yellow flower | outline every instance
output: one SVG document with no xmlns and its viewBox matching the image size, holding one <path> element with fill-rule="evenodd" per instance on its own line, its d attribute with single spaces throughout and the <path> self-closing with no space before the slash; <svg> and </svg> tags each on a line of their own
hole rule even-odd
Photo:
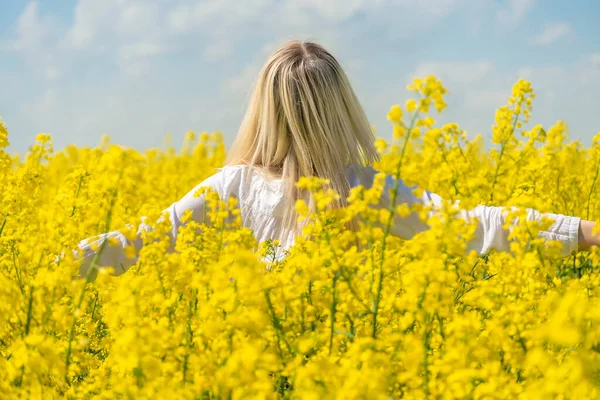
<svg viewBox="0 0 600 400">
<path fill-rule="evenodd" d="M 387 149 L 387 143 L 384 139 L 380 138 L 375 141 L 375 148 L 376 148 L 378 152 L 382 152 Z"/>
<path fill-rule="evenodd" d="M 395 125 L 393 128 L 393 134 L 394 138 L 399 139 L 405 136 L 407 131 L 404 127 L 399 125 Z"/>
<path fill-rule="evenodd" d="M 402 203 L 396 207 L 396 213 L 399 217 L 403 218 L 406 217 L 411 214 L 412 211 L 411 210 L 407 203 Z"/>
<path fill-rule="evenodd" d="M 43 133 L 41 133 L 37 135 L 35 139 L 36 141 L 42 144 L 47 142 L 51 140 L 51 139 L 50 135 Z"/>
<path fill-rule="evenodd" d="M 41 134 L 24 157 L 13 156 L 0 149 L 0 392 L 7 398 L 88 398 L 92 394 L 105 398 L 190 398 L 199 393 L 208 398 L 326 398 L 330 397 L 385 398 L 600 398 L 594 371 L 600 327 L 600 265 L 599 249 L 567 256 L 575 242 L 571 236 L 550 234 L 553 218 L 530 218 L 527 209 L 581 216 L 600 222 L 597 170 L 600 154 L 598 134 L 590 146 L 569 139 L 566 121 L 545 128 L 534 123 L 531 131 L 516 135 L 518 122 L 533 118 L 533 87 L 521 79 L 507 93 L 507 104 L 496 110 L 490 147 L 480 135 L 470 139 L 456 122 L 437 128 L 430 112 L 444 110 L 447 90 L 435 76 L 415 78 L 409 87 L 416 100 L 408 100 L 406 109 L 417 116 L 411 127 L 402 124 L 402 108 L 393 105 L 387 115 L 394 124 L 390 140 L 377 139 L 373 181 L 349 189 L 347 199 L 330 189 L 328 179 L 303 176 L 296 186 L 312 196 L 293 205 L 304 228 L 287 249 L 277 237 L 259 242 L 241 216 L 268 221 L 237 198 L 221 199 L 216 192 L 204 187 L 194 195 L 205 197 L 202 221 L 190 209 L 180 215 L 177 240 L 172 242 L 170 217 L 159 212 L 224 165 L 226 153 L 221 133 L 188 134 L 181 152 L 172 146 L 140 152 L 105 141 L 96 149 L 71 146 L 54 153 L 49 135 Z M 490 241 L 471 242 L 483 232 L 482 222 L 469 212 L 483 205 L 494 207 L 487 209 L 503 232 Z M 105 260 L 84 279 L 78 278 L 82 253 L 75 245 L 83 238 L 92 238 L 85 257 L 91 264 L 101 250 Z M 0 120 L 0 148 L 8 147 L 8 131 Z M 117 230 L 105 247 L 96 235 Z M 507 246 L 511 252 L 491 250 L 499 245 Z M 138 236 L 138 223 L 144 215 L 145 225 Z M 122 274 L 126 260 L 136 263 Z"/>
<path fill-rule="evenodd" d="M 403 115 L 402 110 L 399 105 L 392 106 L 392 107 L 388 113 L 387 118 L 391 121 L 395 123 L 399 123 L 402 121 L 402 117 Z"/>
<path fill-rule="evenodd" d="M 305 201 L 303 200 L 298 200 L 295 205 L 295 210 L 299 215 L 303 217 L 307 215 L 308 215 L 309 211 L 308 207 Z"/>
<path fill-rule="evenodd" d="M 5 126 L 5 125 L 0 116 L 0 149 L 6 148 L 9 144 L 8 139 L 8 132 Z"/>
</svg>

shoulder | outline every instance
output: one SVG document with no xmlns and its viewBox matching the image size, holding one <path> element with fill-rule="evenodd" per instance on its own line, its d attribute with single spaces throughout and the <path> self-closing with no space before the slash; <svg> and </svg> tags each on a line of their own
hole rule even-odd
<svg viewBox="0 0 600 400">
<path fill-rule="evenodd" d="M 237 187 L 240 185 L 247 173 L 248 168 L 244 165 L 234 165 L 232 166 L 225 166 L 217 169 L 216 173 L 210 176 L 200 183 L 197 187 L 209 187 L 216 191 L 221 197 L 227 197 L 237 191 Z"/>
<path fill-rule="evenodd" d="M 195 210 L 194 219 L 200 218 L 203 207 L 205 196 L 200 194 L 200 190 L 208 188 L 217 193 L 221 199 L 228 198 L 231 194 L 235 194 L 235 182 L 239 181 L 243 168 L 236 166 L 232 167 L 225 167 L 217 169 L 215 173 L 202 181 L 193 188 L 178 201 L 173 204 L 175 215 L 182 215 L 188 209 Z"/>
<path fill-rule="evenodd" d="M 347 168 L 347 173 L 348 181 L 351 187 L 361 185 L 369 189 L 372 185 L 376 175 L 381 172 L 371 166 L 352 165 Z M 384 183 L 386 195 L 389 190 L 396 188 L 396 190 L 402 193 L 406 196 L 412 195 L 412 192 L 417 186 L 407 186 L 402 179 L 398 183 L 396 180 L 391 174 L 386 174 Z"/>
<path fill-rule="evenodd" d="M 231 178 L 236 176 L 243 175 L 248 170 L 248 166 L 247 165 L 243 165 L 239 164 L 241 165 L 227 165 L 220 168 L 218 168 L 219 173 L 222 174 L 223 177 L 227 177 Z"/>
</svg>

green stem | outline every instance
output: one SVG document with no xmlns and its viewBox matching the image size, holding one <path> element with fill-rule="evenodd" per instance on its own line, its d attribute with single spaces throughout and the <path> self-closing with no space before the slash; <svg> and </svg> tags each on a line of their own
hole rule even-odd
<svg viewBox="0 0 600 400">
<path fill-rule="evenodd" d="M 509 138 L 508 138 L 502 143 L 501 150 L 495 172 L 494 177 L 491 188 L 491 194 L 490 201 L 493 201 L 495 185 L 497 184 L 497 181 L 501 164 L 502 159 L 505 152 L 506 146 L 508 142 Z M 515 115 L 511 130 L 510 135 L 513 135 L 518 119 L 520 112 Z"/>
<path fill-rule="evenodd" d="M 186 323 L 186 331 L 187 335 L 185 336 L 186 340 L 186 354 L 184 355 L 183 370 L 183 376 L 182 378 L 184 386 L 186 384 L 189 359 L 191 351 L 193 344 L 194 333 L 191 322 L 194 315 L 197 310 L 197 290 L 192 290 L 193 298 L 189 301 L 189 305 L 188 316 Z"/>
<path fill-rule="evenodd" d="M 595 175 L 593 179 L 592 184 L 589 191 L 587 205 L 587 212 L 586 219 L 588 219 L 589 221 L 590 215 L 590 209 L 591 197 L 599 174 L 600 168 L 600 159 L 597 165 L 597 166 Z"/>
<path fill-rule="evenodd" d="M 13 244 L 11 248 L 12 259 L 16 277 L 19 288 L 22 294 L 25 295 L 24 285 L 22 279 L 19 266 L 17 264 L 18 258 L 15 253 L 14 244 Z"/>
<path fill-rule="evenodd" d="M 283 329 L 279 320 L 276 315 L 272 302 L 270 298 L 270 294 L 269 290 L 265 290 L 264 292 L 272 322 L 274 328 L 275 328 L 277 340 L 278 350 L 282 363 L 285 367 L 286 364 L 281 347 L 281 340 L 285 343 L 288 350 L 293 355 L 293 350 L 288 342 L 284 336 Z"/>
<path fill-rule="evenodd" d="M 7 217 L 4 217 L 2 225 L 0 227 L 0 236 L 1 236 L 7 222 Z"/>
<path fill-rule="evenodd" d="M 346 276 L 344 272 L 346 268 L 342 267 L 340 271 L 340 275 L 342 278 L 346 283 L 350 291 L 350 292 L 353 296 L 369 314 L 372 311 L 366 303 L 364 303 L 352 285 L 352 284 L 348 276 Z"/>
<path fill-rule="evenodd" d="M 30 329 L 30 325 L 32 318 L 33 306 L 32 308 L 33 302 L 33 298 L 34 286 L 31 286 L 29 299 L 28 306 L 27 318 L 25 330 L 25 336 L 29 334 Z"/>
<path fill-rule="evenodd" d="M 395 175 L 395 181 L 392 193 L 390 214 L 389 215 L 382 240 L 381 251 L 381 256 L 379 266 L 379 278 L 376 296 L 374 301 L 372 313 L 373 314 L 372 331 L 372 338 L 375 339 L 377 334 L 377 318 L 382 294 L 384 273 L 383 275 L 383 266 L 387 240 L 395 215 L 395 211 L 398 194 L 398 190 L 400 182 L 401 170 L 408 142 L 410 138 L 410 132 L 413 128 L 415 122 L 418 115 L 418 110 L 413 116 L 409 127 L 406 133 L 400 157 Z"/>
<path fill-rule="evenodd" d="M 329 350 L 329 355 L 331 355 L 333 344 L 333 336 L 335 332 L 335 317 L 337 306 L 336 291 L 336 287 L 337 281 L 344 268 L 340 263 L 336 253 L 336 249 L 333 247 L 329 233 L 326 229 L 324 232 L 326 239 L 326 241 L 329 246 L 330 250 L 335 257 L 335 263 L 338 267 L 335 273 L 332 284 L 332 303 L 330 309 L 330 327 Z M 351 286 L 348 279 L 347 281 L 350 288 Z M 359 300 L 360 302 L 360 297 L 356 296 Z"/>
<path fill-rule="evenodd" d="M 95 295 L 93 305 L 92 304 L 91 319 L 94 320 L 95 318 L 95 313 L 97 305 L 98 299 L 99 299 L 98 294 L 98 292 L 96 292 Z"/>
<path fill-rule="evenodd" d="M 335 321 L 335 316 L 337 304 L 336 293 L 336 285 L 339 275 L 339 270 L 337 271 L 333 279 L 332 290 L 332 302 L 330 310 L 330 326 L 329 349 L 329 354 L 330 356 L 332 351 L 333 345 L 333 341 Z"/>
<path fill-rule="evenodd" d="M 76 209 L 76 203 L 79 196 L 83 181 L 83 175 L 82 175 L 79 180 L 78 185 L 77 192 L 75 197 L 75 201 L 72 207 L 71 214 L 70 212 L 70 217 L 73 217 L 75 213 Z"/>
<path fill-rule="evenodd" d="M 87 285 L 91 280 L 97 268 L 99 259 L 107 244 L 108 240 L 103 240 L 99 250 L 94 257 L 87 272 L 84 284 L 79 297 L 75 310 L 77 313 L 82 303 L 84 298 Z M 77 319 L 77 315 L 74 315 L 70 329 L 67 349 L 65 357 L 65 380 L 69 386 L 70 384 L 68 377 L 68 371 L 71 361 L 72 346 Z M 105 230 L 109 231 L 112 215 L 112 211 L 116 201 L 118 190 L 113 190 L 113 196 L 111 200 L 105 221 Z"/>
</svg>

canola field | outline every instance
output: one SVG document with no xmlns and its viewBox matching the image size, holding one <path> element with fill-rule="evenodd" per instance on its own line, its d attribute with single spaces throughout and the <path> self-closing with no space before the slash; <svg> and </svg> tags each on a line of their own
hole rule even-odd
<svg viewBox="0 0 600 400">
<path fill-rule="evenodd" d="M 438 125 L 434 119 L 445 107 L 446 88 L 433 76 L 411 82 L 413 98 L 389 109 L 390 140 L 378 139 L 380 178 L 388 174 L 441 195 L 448 202 L 441 213 L 428 217 L 427 208 L 394 203 L 387 211 L 373 207 L 382 193 L 382 179 L 377 179 L 371 188 L 354 188 L 345 209 L 327 208 L 336 194 L 326 190 L 326 182 L 309 177 L 298 184 L 313 193 L 319 208 L 311 213 L 303 202 L 295 208 L 310 219 L 302 237 L 281 261 L 272 257 L 278 242 L 257 243 L 248 229 L 242 227 L 237 202 L 207 194 L 210 222 L 190 222 L 181 228 L 175 252 L 166 254 L 168 223 L 158 223 L 146 234 L 138 262 L 122 276 L 111 276 L 111 269 L 99 269 L 81 278 L 74 248 L 81 239 L 139 222 L 143 215 L 156 222 L 160 212 L 224 164 L 226 150 L 219 133 L 188 134 L 182 149 L 156 149 L 140 152 L 103 141 L 97 148 L 68 147 L 55 152 L 49 135 L 40 134 L 26 155 L 19 157 L 10 154 L 9 120 L 0 124 L 0 397 L 31 399 L 164 399 L 319 398 L 499 399 L 600 398 L 600 250 L 594 249 L 561 258 L 557 244 L 540 242 L 535 233 L 544 225 L 524 221 L 511 231 L 512 252 L 466 253 L 466 244 L 476 226 L 453 217 L 455 200 L 465 209 L 479 204 L 524 207 L 600 221 L 600 134 L 586 145 L 569 139 L 565 121 L 546 127 L 535 125 L 533 86 L 522 79 L 507 91 L 507 104 L 497 109 L 491 144 L 479 136 L 469 139 L 457 124 Z M 389 234 L 395 215 L 405 215 L 417 212 L 432 228 L 406 241 Z M 359 230 L 346 229 L 348 222 L 360 218 Z M 136 230 L 124 229 L 125 235 L 133 236 Z"/>
</svg>

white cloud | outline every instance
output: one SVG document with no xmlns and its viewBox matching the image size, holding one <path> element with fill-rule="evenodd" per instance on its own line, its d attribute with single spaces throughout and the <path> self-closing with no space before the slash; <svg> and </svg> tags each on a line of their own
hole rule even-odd
<svg viewBox="0 0 600 400">
<path fill-rule="evenodd" d="M 242 4 L 234 0 L 223 0 L 219 1 L 199 1 L 191 5 L 185 1 L 167 12 L 168 27 L 177 32 L 191 31 L 203 28 L 207 24 L 211 26 L 232 26 L 243 22 L 248 23 L 250 19 L 257 18 L 267 18 L 271 15 L 273 10 L 280 9 L 283 2 L 279 2 L 275 0 L 246 0 Z"/>
<path fill-rule="evenodd" d="M 158 3 L 153 3 L 142 0 L 131 0 L 126 2 L 118 0 L 79 0 L 75 9 L 73 24 L 66 33 L 63 45 L 73 50 L 90 51 L 106 50 L 108 48 L 118 48 L 124 42 L 156 41 L 166 35 L 161 16 L 162 11 Z"/>
<path fill-rule="evenodd" d="M 115 13 L 118 9 L 118 3 L 114 0 L 104 0 L 100 2 L 92 0 L 79 0 L 75 8 L 73 24 L 67 33 L 66 41 L 66 45 L 76 50 L 88 50 L 96 39 L 99 33 L 104 27 L 108 25 L 112 28 L 114 27 Z"/>
<path fill-rule="evenodd" d="M 507 28 L 512 28 L 519 24 L 535 7 L 535 0 L 508 0 L 508 8 L 502 9 L 498 11 L 497 16 L 498 22 L 502 25 Z"/>
<path fill-rule="evenodd" d="M 168 12 L 168 21 L 169 27 L 178 32 L 181 32 L 190 30 L 198 25 L 203 23 L 223 10 L 224 6 L 228 2 L 220 1 L 213 1 L 209 2 L 199 2 L 195 5 L 181 5 Z"/>
<path fill-rule="evenodd" d="M 534 120 L 550 121 L 554 118 L 572 119 L 577 132 L 599 120 L 595 111 L 600 90 L 600 54 L 591 54 L 585 60 L 554 69 L 504 64 L 496 66 L 486 59 L 491 52 L 477 54 L 478 61 L 417 61 L 435 53 L 430 50 L 445 37 L 428 38 L 450 19 L 461 25 L 478 24 L 486 31 L 492 21 L 511 28 L 523 22 L 533 11 L 536 3 L 532 0 L 525 1 L 487 2 L 480 0 L 347 0 L 249 0 L 242 4 L 233 0 L 101 0 L 78 0 L 72 22 L 58 23 L 34 2 L 28 4 L 16 25 L 15 37 L 0 44 L 3 49 L 25 57 L 29 68 L 45 80 L 44 85 L 35 84 L 24 101 L 15 107 L 22 115 L 10 118 L 17 132 L 51 128 L 61 139 L 57 145 L 75 142 L 82 144 L 96 143 L 100 133 L 112 133 L 116 142 L 139 147 L 146 147 L 158 142 L 170 131 L 177 135 L 188 129 L 223 129 L 229 142 L 243 113 L 244 103 L 266 57 L 286 40 L 313 38 L 332 51 L 344 66 L 373 122 L 387 128 L 385 114 L 390 105 L 404 100 L 404 86 L 415 76 L 433 74 L 440 77 L 450 92 L 449 105 L 439 121 L 457 121 L 471 132 L 490 133 L 496 108 L 506 102 L 512 84 L 521 76 L 530 78 L 538 94 L 534 107 Z M 23 81 L 29 79 L 28 71 L 23 71 Z"/>
<path fill-rule="evenodd" d="M 116 63 L 122 71 L 131 76 L 139 76 L 150 69 L 151 59 L 164 54 L 168 52 L 171 45 L 167 33 L 166 24 L 163 20 L 161 5 L 165 4 L 161 2 L 149 2 L 142 0 L 130 0 L 126 2 L 119 0 L 79 0 L 76 6 L 73 23 L 66 32 L 61 45 L 70 52 L 88 53 L 92 57 L 101 55 L 102 59 L 111 63 Z"/>
<path fill-rule="evenodd" d="M 147 41 L 141 41 L 136 43 L 128 44 L 124 45 L 120 47 L 119 52 L 120 57 L 124 60 L 127 60 L 135 58 L 139 58 L 156 56 L 162 54 L 166 52 L 166 48 L 159 44 L 153 42 Z"/>
<path fill-rule="evenodd" d="M 40 19 L 38 11 L 38 6 L 37 2 L 30 2 L 18 19 L 17 26 L 18 37 L 14 44 L 14 49 L 18 51 L 25 52 L 36 50 L 41 44 L 48 28 Z"/>
<path fill-rule="evenodd" d="M 530 44 L 538 46 L 543 46 L 551 44 L 562 38 L 572 35 L 573 31 L 570 25 L 566 23 L 558 23 L 546 27 L 539 35 L 530 39 Z"/>
<path fill-rule="evenodd" d="M 337 21 L 343 20 L 352 16 L 359 11 L 370 6 L 381 4 L 381 2 L 371 2 L 364 0 L 331 0 L 327 1 L 315 0 L 299 0 L 298 3 L 299 7 L 304 8 L 313 9 L 320 15 L 330 20 Z"/>
<path fill-rule="evenodd" d="M 52 17 L 40 15 L 39 5 L 36 1 L 29 2 L 17 20 L 16 33 L 15 37 L 4 42 L 4 50 L 21 54 L 27 62 L 28 67 L 41 77 L 50 80 L 57 79 L 61 74 L 61 66 L 58 64 L 61 57 L 57 48 L 56 43 L 59 33 L 59 28 L 57 23 Z"/>
<path fill-rule="evenodd" d="M 119 23 L 118 28 L 121 33 L 128 36 L 132 36 L 143 37 L 148 35 L 152 35 L 158 27 L 160 30 L 161 10 L 157 3 L 143 2 L 135 2 L 129 1 L 124 3 L 119 10 Z"/>
<path fill-rule="evenodd" d="M 331 21 L 341 21 L 352 17 L 360 13 L 369 13 L 385 11 L 390 17 L 399 16 L 406 14 L 436 16 L 444 16 L 464 5 L 472 6 L 481 3 L 477 0 L 432 0 L 424 1 L 402 0 L 330 0 L 326 1 L 318 0 L 296 0 L 295 3 L 301 9 L 309 9 L 315 12 L 322 17 Z"/>
<path fill-rule="evenodd" d="M 168 50 L 164 45 L 146 40 L 141 41 L 120 46 L 119 51 L 119 59 L 118 61 L 123 71 L 132 76 L 139 76 L 149 69 L 149 59 L 153 57 L 159 56 L 167 52 Z"/>
<path fill-rule="evenodd" d="M 432 0 L 426 3 L 409 0 L 333 0 L 329 1 L 311 0 L 245 0 L 243 5 L 235 0 L 194 1 L 190 0 L 160 0 L 152 2 L 145 0 L 78 0 L 75 8 L 73 22 L 65 34 L 61 44 L 64 49 L 95 53 L 115 60 L 125 72 L 147 68 L 147 51 L 138 50 L 139 42 L 160 44 L 161 53 L 183 51 L 199 51 L 210 61 L 220 61 L 232 56 L 239 47 L 253 37 L 313 37 L 331 42 L 341 35 L 348 36 L 350 29 L 340 30 L 337 25 L 360 14 L 367 18 L 365 25 L 375 23 L 400 36 L 424 29 L 460 7 L 469 8 L 479 0 Z"/>
</svg>

